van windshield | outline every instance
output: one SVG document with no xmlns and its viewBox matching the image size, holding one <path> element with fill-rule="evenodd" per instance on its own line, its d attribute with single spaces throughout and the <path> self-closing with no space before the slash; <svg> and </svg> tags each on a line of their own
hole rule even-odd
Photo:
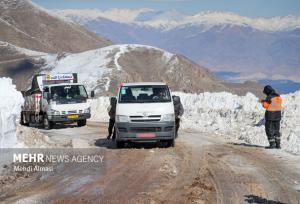
<svg viewBox="0 0 300 204">
<path fill-rule="evenodd" d="M 119 97 L 119 103 L 154 103 L 171 102 L 171 98 L 169 90 L 167 86 L 163 85 L 141 85 L 139 86 L 122 86 L 120 90 Z"/>
<path fill-rule="evenodd" d="M 80 85 L 66 85 L 64 86 L 57 86 L 51 87 L 51 94 L 50 99 L 60 104 L 79 103 L 85 102 L 87 98 L 88 97 L 85 89 L 84 86 Z"/>
</svg>

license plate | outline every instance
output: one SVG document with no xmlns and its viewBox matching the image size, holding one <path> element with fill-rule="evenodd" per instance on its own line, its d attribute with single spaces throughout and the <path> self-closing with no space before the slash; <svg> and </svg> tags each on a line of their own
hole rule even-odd
<svg viewBox="0 0 300 204">
<path fill-rule="evenodd" d="M 138 136 L 136 137 L 141 138 L 153 138 L 157 135 L 154 133 L 140 133 L 136 135 Z"/>
<path fill-rule="evenodd" d="M 78 117 L 78 115 L 69 115 L 68 118 L 71 119 L 77 119 Z"/>
</svg>

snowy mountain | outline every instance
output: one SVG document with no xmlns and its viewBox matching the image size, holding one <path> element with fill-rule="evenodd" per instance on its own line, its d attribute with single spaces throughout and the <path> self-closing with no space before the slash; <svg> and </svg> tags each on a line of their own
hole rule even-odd
<svg viewBox="0 0 300 204">
<path fill-rule="evenodd" d="M 104 38 L 100 37 L 78 25 L 70 21 L 42 8 L 27 0 L 0 0 L 0 41 L 7 42 L 23 48 L 46 52 L 78 52 L 103 47 L 111 44 L 111 42 Z"/>
<path fill-rule="evenodd" d="M 108 95 L 115 94 L 120 84 L 124 82 L 149 81 L 163 81 L 168 83 L 172 90 L 195 93 L 206 91 L 227 91 L 242 95 L 250 91 L 258 95 L 261 93 L 261 87 L 254 83 L 235 84 L 225 83 L 214 77 L 208 70 L 201 66 L 180 55 L 173 54 L 158 48 L 144 45 L 132 44 L 114 45 L 98 49 L 77 53 L 59 53 L 53 54 L 34 51 L 18 47 L 8 43 L 0 42 L 0 52 L 7 53 L 1 56 L 0 69 L 0 76 L 5 76 L 13 79 L 19 90 L 26 90 L 30 86 L 33 75 L 39 73 L 67 73 L 75 72 L 79 74 L 79 81 L 87 85 L 88 91 L 95 90 L 98 95 Z"/>
<path fill-rule="evenodd" d="M 254 18 L 244 17 L 233 13 L 219 12 L 204 12 L 193 15 L 188 15 L 173 11 L 161 12 L 149 9 L 131 10 L 114 9 L 112 10 L 66 10 L 54 11 L 59 15 L 79 23 L 88 29 L 108 38 L 117 43 L 133 43 L 146 44 L 162 48 L 170 52 L 179 53 L 208 68 L 214 71 L 229 71 L 240 72 L 247 80 L 247 76 L 252 75 L 251 80 L 257 72 L 261 73 L 260 76 L 264 75 L 266 79 L 287 79 L 299 81 L 300 75 L 300 16 L 287 16 L 267 18 Z M 117 19 L 118 13 L 126 12 L 131 14 L 129 18 Z"/>
<path fill-rule="evenodd" d="M 194 63 L 182 56 L 173 54 L 157 48 L 149 46 L 134 44 L 125 44 L 121 45 L 114 45 L 98 49 L 75 54 L 53 55 L 44 56 L 45 64 L 40 71 L 44 72 L 59 73 L 74 72 L 78 73 L 80 82 L 86 84 L 88 91 L 95 90 L 98 95 L 107 95 L 116 94 L 120 84 L 124 82 L 155 81 L 163 81 L 168 83 L 172 90 L 196 93 L 206 91 L 230 91 L 241 94 L 245 94 L 248 90 L 257 93 L 262 89 L 257 85 L 233 86 L 223 83 L 211 75 L 209 71 L 202 67 Z"/>
</svg>

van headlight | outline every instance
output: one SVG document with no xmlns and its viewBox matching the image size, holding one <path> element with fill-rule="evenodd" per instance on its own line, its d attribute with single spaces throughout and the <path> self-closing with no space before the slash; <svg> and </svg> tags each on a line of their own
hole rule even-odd
<svg viewBox="0 0 300 204">
<path fill-rule="evenodd" d="M 90 107 L 86 109 L 85 108 L 84 113 L 90 113 L 91 112 L 91 108 Z"/>
<path fill-rule="evenodd" d="M 174 121 L 175 121 L 175 115 L 173 114 L 164 114 L 166 115 L 162 115 L 161 121 L 165 122 Z"/>
<path fill-rule="evenodd" d="M 129 119 L 129 117 L 124 115 L 117 115 L 116 118 L 116 122 L 130 122 Z"/>
<path fill-rule="evenodd" d="M 60 112 L 53 109 L 51 109 L 51 115 L 60 115 Z"/>
</svg>

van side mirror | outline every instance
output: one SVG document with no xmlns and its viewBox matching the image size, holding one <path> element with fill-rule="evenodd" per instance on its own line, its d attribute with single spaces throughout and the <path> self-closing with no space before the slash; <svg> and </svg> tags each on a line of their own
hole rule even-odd
<svg viewBox="0 0 300 204">
<path fill-rule="evenodd" d="M 93 92 L 92 90 L 90 95 L 92 99 L 93 97 L 94 99 L 95 95 L 94 90 Z"/>
</svg>

